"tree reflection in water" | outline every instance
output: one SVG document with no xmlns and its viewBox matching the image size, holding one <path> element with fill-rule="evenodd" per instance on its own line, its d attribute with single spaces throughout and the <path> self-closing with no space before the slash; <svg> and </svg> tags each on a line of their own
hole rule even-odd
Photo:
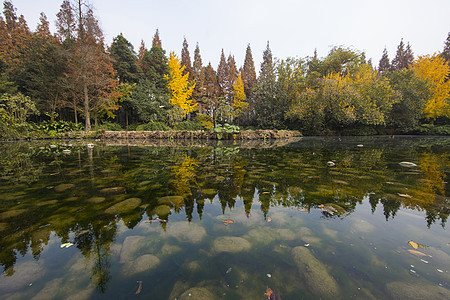
<svg viewBox="0 0 450 300">
<path fill-rule="evenodd" d="M 425 211 L 427 227 L 439 221 L 441 226 L 445 227 L 450 208 L 447 186 L 449 165 L 449 139 L 400 139 L 393 141 L 386 138 L 365 139 L 363 149 L 355 145 L 362 143 L 356 138 L 342 141 L 335 139 L 304 139 L 289 146 L 260 148 L 233 145 L 157 146 L 107 146 L 98 144 L 92 149 L 82 145 L 71 147 L 62 144 L 54 147 L 44 143 L 15 143 L 1 144 L 0 175 L 2 198 L 0 209 L 0 261 L 5 275 L 12 276 L 18 255 L 24 256 L 30 248 L 36 261 L 54 233 L 62 242 L 73 241 L 87 261 L 92 261 L 91 280 L 100 292 L 106 291 L 110 277 L 110 265 L 111 246 L 117 234 L 117 225 L 120 220 L 131 230 L 145 218 L 161 220 L 160 224 L 164 229 L 171 215 L 181 213 L 183 209 L 187 220 L 193 220 L 195 211 L 201 220 L 206 201 L 219 201 L 223 212 L 234 209 L 237 201 L 242 201 L 245 215 L 250 216 L 253 205 L 258 202 L 265 218 L 273 206 L 291 207 L 310 212 L 321 205 L 333 207 L 332 213 L 322 212 L 325 218 L 345 217 L 350 214 L 367 198 L 374 213 L 381 204 L 386 221 L 395 218 L 398 211 L 403 208 Z M 397 165 L 402 160 L 415 161 L 419 167 L 408 169 Z M 130 198 L 137 198 L 135 207 L 130 207 Z M 335 161 L 335 167 L 327 167 L 327 161 Z M 71 154 L 63 154 L 62 149 L 72 149 Z M 74 188 L 62 186 L 73 182 Z M 107 213 L 113 205 L 115 214 Z"/>
</svg>

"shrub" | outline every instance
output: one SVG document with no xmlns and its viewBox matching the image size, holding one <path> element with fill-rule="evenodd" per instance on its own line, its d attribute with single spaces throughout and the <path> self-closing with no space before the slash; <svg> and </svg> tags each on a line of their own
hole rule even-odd
<svg viewBox="0 0 450 300">
<path fill-rule="evenodd" d="M 173 128 L 175 130 L 184 130 L 193 131 L 202 130 L 204 129 L 203 124 L 197 121 L 183 121 L 185 122 L 180 122 L 175 124 Z"/>
<path fill-rule="evenodd" d="M 74 123 L 69 121 L 60 120 L 58 121 L 44 121 L 36 125 L 36 129 L 44 132 L 45 133 L 53 132 L 53 131 L 57 133 L 64 133 L 70 131 L 80 131 L 84 130 L 84 129 L 83 125 L 79 123 L 77 124 Z"/>
<path fill-rule="evenodd" d="M 95 127 L 95 130 L 103 130 L 101 129 L 108 131 L 120 131 L 122 130 L 122 126 L 121 128 L 120 124 L 111 122 L 104 122 L 104 123 Z"/>
<path fill-rule="evenodd" d="M 165 124 L 161 122 L 150 122 L 146 124 L 139 125 L 136 127 L 136 131 L 167 131 L 172 129 Z"/>
</svg>

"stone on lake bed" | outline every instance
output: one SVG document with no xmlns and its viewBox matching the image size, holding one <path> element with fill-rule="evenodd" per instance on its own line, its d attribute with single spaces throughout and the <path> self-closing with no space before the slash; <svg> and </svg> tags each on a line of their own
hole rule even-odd
<svg viewBox="0 0 450 300">
<path fill-rule="evenodd" d="M 150 254 L 146 254 L 139 257 L 135 260 L 129 266 L 125 266 L 125 272 L 128 276 L 150 270 L 156 267 L 160 263 L 160 259 L 154 255 Z"/>
<path fill-rule="evenodd" d="M 235 253 L 243 251 L 247 251 L 251 248 L 251 244 L 246 240 L 244 238 L 231 236 L 224 236 L 216 239 L 213 243 L 213 249 L 215 253 L 226 252 Z"/>
<path fill-rule="evenodd" d="M 183 293 L 178 299 L 183 300 L 191 299 L 202 300 L 207 300 L 216 299 L 216 296 L 208 289 L 204 287 L 193 287 L 195 288 L 191 288 Z"/>
<path fill-rule="evenodd" d="M 388 283 L 386 287 L 389 295 L 391 296 L 391 299 L 450 299 L 450 291 L 447 289 L 436 284 L 432 284 L 429 282 L 422 280 L 417 280 L 409 282 L 392 282 Z"/>
<path fill-rule="evenodd" d="M 180 206 L 183 202 L 184 198 L 181 196 L 164 196 L 166 197 L 159 198 L 158 201 L 159 204 L 166 204 L 170 205 L 171 204 L 176 206 Z"/>
<path fill-rule="evenodd" d="M 110 214 L 117 214 L 133 210 L 141 204 L 141 199 L 139 198 L 129 198 L 110 207 L 105 210 L 105 213 Z"/>
<path fill-rule="evenodd" d="M 57 192 L 63 192 L 74 187 L 76 185 L 68 183 L 70 184 L 61 184 L 57 186 L 54 187 L 54 190 Z"/>
<path fill-rule="evenodd" d="M 168 215 L 171 211 L 171 210 L 170 206 L 166 205 L 160 205 L 153 209 L 153 214 L 155 214 L 160 217 L 164 217 Z"/>
<path fill-rule="evenodd" d="M 3 292 L 9 292 L 18 290 L 23 289 L 29 285 L 30 283 L 34 282 L 40 278 L 45 275 L 45 271 L 38 263 L 30 261 L 31 262 L 25 262 L 9 268 L 4 271 L 0 276 L 0 290 Z M 6 276 L 6 274 L 9 274 L 13 272 L 13 276 Z"/>
<path fill-rule="evenodd" d="M 94 203 L 100 203 L 106 200 L 106 198 L 105 197 L 101 197 L 95 196 L 93 197 L 92 197 L 88 199 L 87 198 L 87 202 Z"/>
<path fill-rule="evenodd" d="M 199 225 L 194 223 L 184 222 L 175 222 L 173 223 L 169 222 L 166 228 L 166 234 L 174 237 L 183 242 L 197 243 L 201 242 L 206 235 L 206 231 L 203 227 Z"/>
<path fill-rule="evenodd" d="M 111 187 L 109 188 L 105 188 L 100 190 L 100 193 L 109 195 L 118 194 L 125 192 L 125 188 L 123 187 Z"/>
<path fill-rule="evenodd" d="M 312 293 L 314 296 L 328 299 L 339 298 L 340 291 L 337 283 L 333 277 L 328 272 L 325 264 L 321 262 L 313 255 L 309 249 L 302 246 L 292 248 L 292 256 L 300 275 L 304 280 L 307 287 Z"/>
<path fill-rule="evenodd" d="M 27 211 L 26 209 L 11 209 L 1 213 L 0 214 L 0 220 L 6 219 L 9 218 L 18 216 Z"/>
</svg>

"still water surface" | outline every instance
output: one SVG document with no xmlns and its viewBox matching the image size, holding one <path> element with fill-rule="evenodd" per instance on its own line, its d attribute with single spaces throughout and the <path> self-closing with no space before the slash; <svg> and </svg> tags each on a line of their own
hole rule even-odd
<svg viewBox="0 0 450 300">
<path fill-rule="evenodd" d="M 294 142 L 233 143 L 158 141 L 159 145 L 117 145 L 94 142 L 92 147 L 75 141 L 0 143 L 0 299 L 266 299 L 265 292 L 268 287 L 286 299 L 450 299 L 450 234 L 446 228 L 450 205 L 449 175 L 450 171 L 450 138 L 378 137 L 370 138 L 303 138 Z"/>
</svg>

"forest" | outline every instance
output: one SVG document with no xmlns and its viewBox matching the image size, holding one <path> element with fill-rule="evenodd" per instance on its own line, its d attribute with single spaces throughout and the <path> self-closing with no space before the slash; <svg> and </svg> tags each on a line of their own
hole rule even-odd
<svg viewBox="0 0 450 300">
<path fill-rule="evenodd" d="M 71 131 L 116 130 L 213 130 L 225 126 L 250 129 L 297 129 L 306 135 L 440 134 L 450 134 L 450 33 L 443 40 L 443 49 L 436 49 L 436 53 L 415 57 L 410 43 L 401 40 L 394 57 L 390 59 L 386 48 L 378 64 L 367 59 L 364 52 L 345 46 L 333 47 L 326 57 L 318 57 L 316 51 L 311 57 L 274 59 L 268 41 L 258 75 L 254 62 L 251 47 L 247 45 L 244 63 L 239 67 L 232 54 L 226 56 L 223 49 L 216 69 L 209 63 L 205 67 L 198 42 L 191 57 L 188 41 L 184 39 L 179 57 L 174 51 L 166 52 L 157 28 L 150 45 L 142 41 L 137 53 L 132 45 L 121 33 L 115 37 L 111 45 L 107 45 L 92 7 L 83 0 L 70 1 L 64 0 L 57 15 L 56 32 L 52 34 L 46 15 L 41 12 L 39 24 L 34 30 L 30 29 L 24 16 L 19 14 L 11 1 L 4 1 L 0 24 L 0 139 L 55 137 L 57 133 Z"/>
</svg>

